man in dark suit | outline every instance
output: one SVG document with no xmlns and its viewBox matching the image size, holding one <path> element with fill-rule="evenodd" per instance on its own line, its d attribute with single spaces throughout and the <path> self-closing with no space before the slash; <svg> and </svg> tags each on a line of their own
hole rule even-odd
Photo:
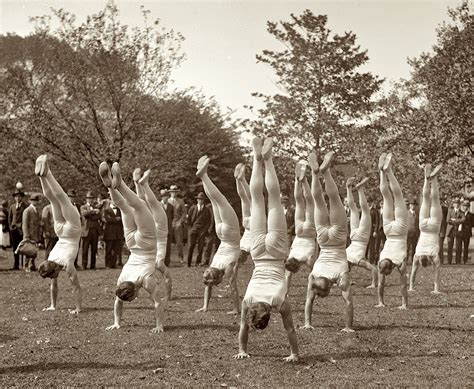
<svg viewBox="0 0 474 389">
<path fill-rule="evenodd" d="M 197 242 L 198 248 L 198 252 L 196 260 L 196 266 L 199 266 L 201 262 L 206 234 L 208 230 L 211 219 L 210 210 L 205 205 L 205 201 L 206 197 L 204 193 L 200 192 L 196 198 L 198 203 L 190 207 L 188 214 L 188 226 L 189 230 L 188 235 L 188 249 L 187 264 L 189 268 L 191 265 L 194 248 Z"/>
<path fill-rule="evenodd" d="M 442 218 L 439 235 L 439 255 L 440 263 L 443 264 L 444 262 L 444 243 L 446 235 L 447 229 L 447 221 L 448 207 L 447 207 L 445 199 L 443 199 L 441 207 L 442 211 Z"/>
<path fill-rule="evenodd" d="M 379 229 L 380 229 L 381 218 L 379 210 L 375 201 L 371 200 L 370 203 L 371 230 L 370 236 L 367 248 L 366 255 L 367 259 L 369 260 L 371 264 L 376 265 L 377 261 L 376 243 Z"/>
<path fill-rule="evenodd" d="M 461 264 L 461 253 L 462 255 L 462 260 L 463 264 L 467 264 L 468 258 L 469 242 L 472 235 L 472 214 L 469 212 L 470 204 L 469 200 L 464 200 L 461 206 L 461 220 L 457 228 L 455 233 L 456 241 L 456 255 L 455 259 L 457 264 Z"/>
<path fill-rule="evenodd" d="M 27 239 L 36 243 L 39 244 L 41 240 L 41 217 L 39 207 L 40 195 L 36 194 L 30 195 L 30 204 L 24 211 L 22 217 L 22 225 L 23 239 Z M 35 257 L 26 257 L 25 266 L 25 270 L 28 272 L 36 270 L 35 263 Z"/>
<path fill-rule="evenodd" d="M 408 225 L 407 240 L 407 263 L 412 263 L 413 258 L 419 235 L 419 218 L 418 214 L 416 210 L 416 203 L 413 199 L 408 202 L 408 214 L 407 221 Z"/>
<path fill-rule="evenodd" d="M 121 265 L 121 258 L 124 239 L 124 232 L 120 210 L 116 207 L 114 203 L 110 202 L 108 207 L 106 204 L 103 208 L 104 233 L 103 235 L 105 243 L 105 266 L 108 268 L 116 268 L 117 264 Z"/>
<path fill-rule="evenodd" d="M 100 233 L 100 226 L 99 221 L 101 216 L 99 209 L 94 202 L 95 198 L 91 191 L 88 191 L 86 195 L 86 203 L 80 207 L 82 230 L 82 265 L 84 270 L 87 269 L 89 246 L 91 250 L 90 270 L 96 270 L 96 260 L 98 244 L 98 240 Z"/>
<path fill-rule="evenodd" d="M 27 204 L 23 202 L 24 194 L 21 190 L 16 190 L 13 196 L 15 200 L 14 204 L 10 205 L 8 216 L 8 222 L 10 229 L 11 242 L 13 249 L 13 254 L 15 252 L 19 244 L 23 238 L 22 225 L 22 219 L 24 210 L 27 208 Z M 14 264 L 12 270 L 20 270 L 20 254 L 14 254 Z"/>
<path fill-rule="evenodd" d="M 80 215 L 80 205 L 76 202 L 77 196 L 76 191 L 73 189 L 69 189 L 67 192 L 67 194 L 71 202 L 77 209 Z M 79 249 L 74 262 L 74 264 L 75 268 L 80 270 L 81 268 L 78 264 Z"/>
<path fill-rule="evenodd" d="M 217 250 L 220 244 L 220 240 L 217 236 L 215 229 L 215 222 L 213 213 L 212 208 L 212 204 L 207 204 L 206 206 L 209 210 L 211 219 L 205 239 L 204 256 L 204 262 L 203 266 L 208 266 L 210 262 L 212 257 Z"/>
<path fill-rule="evenodd" d="M 446 235 L 448 238 L 448 244 L 447 263 L 450 264 L 452 263 L 453 248 L 456 235 L 456 231 L 463 220 L 463 216 L 461 211 L 459 207 L 460 204 L 458 199 L 455 199 L 452 203 L 452 207 L 448 210 L 447 219 L 447 226 Z"/>
<path fill-rule="evenodd" d="M 284 195 L 282 196 L 281 197 L 281 203 L 283 207 L 286 219 L 287 224 L 287 228 L 288 240 L 289 247 L 291 247 L 291 245 L 295 236 L 295 219 L 294 210 L 293 208 L 289 206 L 289 200 L 288 196 Z"/>
<path fill-rule="evenodd" d="M 173 238 L 173 228 L 174 208 L 168 201 L 170 197 L 168 190 L 162 189 L 160 192 L 161 202 L 166 213 L 167 217 L 168 228 L 167 243 L 166 252 L 164 260 L 165 264 L 168 268 L 170 264 L 171 246 Z"/>
</svg>

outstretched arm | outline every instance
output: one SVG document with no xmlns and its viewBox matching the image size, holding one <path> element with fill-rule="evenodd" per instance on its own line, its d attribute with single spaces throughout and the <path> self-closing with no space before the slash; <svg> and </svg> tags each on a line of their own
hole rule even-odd
<svg viewBox="0 0 474 389">
<path fill-rule="evenodd" d="M 70 310 L 71 315 L 72 314 L 78 314 L 82 309 L 82 292 L 81 288 L 77 274 L 77 272 L 73 264 L 72 264 L 66 268 L 67 272 L 73 287 L 75 296 L 76 298 L 76 309 L 74 310 Z"/>
<path fill-rule="evenodd" d="M 311 285 L 311 274 L 308 278 L 307 297 L 306 296 L 305 309 L 305 325 L 301 328 L 305 329 L 312 330 L 315 328 L 311 325 L 312 317 L 312 309 L 315 297 L 315 292 L 312 290 Z"/>
<path fill-rule="evenodd" d="M 353 327 L 353 302 L 351 286 L 350 278 L 348 273 L 345 273 L 342 277 L 340 284 L 342 294 L 345 304 L 345 320 L 346 324 L 344 329 L 341 331 L 346 332 L 354 332 Z"/>
<path fill-rule="evenodd" d="M 204 304 L 202 308 L 196 310 L 196 312 L 206 312 L 208 311 L 208 307 L 212 292 L 212 285 L 206 285 L 204 293 Z"/>
<path fill-rule="evenodd" d="M 57 278 L 52 278 L 51 281 L 50 292 L 51 300 L 51 304 L 48 308 L 43 308 L 43 311 L 54 311 L 56 310 L 56 306 L 58 293 L 58 282 Z"/>
<path fill-rule="evenodd" d="M 246 316 L 248 311 L 248 307 L 244 300 L 243 302 L 242 300 L 241 318 L 239 336 L 239 353 L 233 356 L 234 359 L 240 359 L 249 358 L 249 354 L 247 354 L 248 337 L 249 327 L 246 321 Z"/>
<path fill-rule="evenodd" d="M 285 362 L 295 362 L 299 360 L 298 354 L 298 350 L 297 339 L 294 325 L 292 317 L 291 306 L 286 298 L 281 307 L 280 311 L 285 329 L 287 333 L 290 346 L 290 352 L 291 352 L 290 356 L 285 358 Z"/>
<path fill-rule="evenodd" d="M 154 312 L 156 323 L 155 327 L 150 331 L 153 333 L 158 333 L 163 332 L 163 327 L 164 307 L 159 296 L 159 291 L 157 285 L 156 280 L 154 276 L 148 276 L 144 283 L 144 288 L 149 292 L 154 304 Z"/>
<path fill-rule="evenodd" d="M 230 289 L 231 297 L 233 304 L 234 307 L 232 311 L 226 312 L 229 314 L 238 314 L 240 306 L 239 301 L 239 297 L 237 285 L 237 277 L 239 265 L 238 261 L 236 261 L 235 265 L 231 264 L 228 271 L 230 274 L 227 275 L 230 277 Z"/>
<path fill-rule="evenodd" d="M 377 290 L 378 298 L 378 305 L 377 303 L 376 307 L 386 307 L 386 305 L 384 303 L 384 291 L 385 279 L 385 275 L 379 272 L 378 275 L 378 286 Z"/>
<path fill-rule="evenodd" d="M 400 279 L 401 291 L 400 289 L 402 300 L 402 305 L 398 308 L 401 309 L 407 309 L 408 303 L 407 282 L 407 268 L 406 261 L 404 261 L 399 270 L 400 270 Z"/>
<path fill-rule="evenodd" d="M 106 330 L 111 330 L 118 329 L 121 327 L 121 323 L 123 308 L 123 301 L 117 297 L 115 298 L 114 309 L 114 324 L 110 326 L 106 327 Z"/>
</svg>

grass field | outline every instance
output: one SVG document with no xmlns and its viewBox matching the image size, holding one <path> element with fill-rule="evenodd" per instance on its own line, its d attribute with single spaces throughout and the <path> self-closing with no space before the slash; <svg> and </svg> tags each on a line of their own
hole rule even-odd
<svg viewBox="0 0 474 389">
<path fill-rule="evenodd" d="M 389 276 L 386 294 L 387 309 L 375 309 L 375 292 L 364 288 L 369 279 L 369 274 L 359 269 L 353 269 L 355 317 L 355 334 L 342 334 L 339 330 L 344 326 L 343 303 L 338 289 L 334 287 L 329 297 L 315 302 L 313 318 L 314 331 L 297 330 L 301 359 L 296 364 L 286 364 L 281 359 L 289 354 L 287 339 L 279 315 L 273 314 L 268 329 L 250 334 L 249 351 L 251 358 L 239 362 L 231 358 L 238 350 L 239 317 L 225 315 L 231 307 L 225 287 L 216 288 L 208 314 L 194 313 L 202 304 L 203 285 L 201 280 L 202 268 L 171 267 L 175 295 L 167 312 L 164 333 L 156 335 L 149 333 L 154 324 L 150 301 L 143 291 L 138 300 L 124 306 L 124 327 L 114 332 L 105 331 L 105 327 L 113 322 L 114 287 L 120 270 L 81 271 L 79 275 L 84 291 L 84 311 L 78 316 L 71 316 L 66 309 L 74 306 L 71 286 L 63 271 L 59 278 L 60 291 L 57 312 L 41 312 L 49 303 L 49 282 L 32 273 L 6 271 L 13 263 L 0 251 L 1 312 L 0 321 L 0 386 L 98 386 L 204 386 L 208 387 L 285 386 L 409 386 L 470 387 L 474 385 L 473 320 L 474 265 L 442 267 L 443 295 L 431 295 L 432 273 L 426 269 L 419 270 L 417 292 L 409 295 L 409 311 L 399 311 L 398 276 Z M 294 277 L 291 294 L 294 321 L 299 328 L 303 323 L 307 271 L 302 271 Z M 244 294 L 253 266 L 251 261 L 244 265 L 239 276 L 240 295 Z"/>
</svg>

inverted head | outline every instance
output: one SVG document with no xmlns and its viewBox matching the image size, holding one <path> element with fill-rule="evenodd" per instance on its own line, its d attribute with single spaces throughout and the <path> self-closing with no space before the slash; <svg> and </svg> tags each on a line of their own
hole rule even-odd
<svg viewBox="0 0 474 389">
<path fill-rule="evenodd" d="M 138 289 L 134 283 L 129 281 L 124 281 L 126 282 L 123 282 L 118 285 L 115 293 L 118 298 L 123 301 L 132 301 L 137 297 L 138 293 Z"/>
<path fill-rule="evenodd" d="M 381 274 L 386 275 L 390 275 L 395 265 L 391 260 L 386 258 L 379 261 L 379 269 Z"/>
<path fill-rule="evenodd" d="M 263 330 L 267 327 L 271 314 L 271 307 L 269 304 L 262 302 L 256 302 L 258 303 L 251 304 L 248 310 L 246 317 L 247 323 L 250 328 Z"/>
<path fill-rule="evenodd" d="M 39 265 L 38 270 L 39 275 L 43 278 L 57 278 L 61 269 L 61 266 L 54 262 L 46 260 Z"/>
<path fill-rule="evenodd" d="M 325 277 L 312 277 L 312 281 L 311 286 L 312 290 L 316 293 L 316 295 L 322 298 L 328 296 L 333 283 L 332 281 Z"/>
<path fill-rule="evenodd" d="M 285 259 L 285 269 L 292 273 L 296 273 L 300 269 L 302 262 L 298 261 L 296 258 L 292 257 Z"/>
<path fill-rule="evenodd" d="M 214 285 L 218 285 L 222 282 L 224 274 L 224 269 L 220 269 L 213 267 L 209 267 L 204 271 L 203 276 L 203 280 L 204 284 L 209 286 Z"/>
</svg>

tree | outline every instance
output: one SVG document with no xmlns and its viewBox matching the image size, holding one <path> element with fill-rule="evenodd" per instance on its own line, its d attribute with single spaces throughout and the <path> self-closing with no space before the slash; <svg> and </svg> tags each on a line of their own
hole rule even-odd
<svg viewBox="0 0 474 389">
<path fill-rule="evenodd" d="M 368 72 L 363 73 L 356 70 L 368 61 L 367 52 L 360 49 L 356 44 L 356 35 L 351 32 L 347 32 L 341 35 L 331 33 L 327 26 L 327 16 L 314 14 L 309 10 L 305 10 L 301 16 L 291 15 L 291 21 L 267 22 L 267 31 L 286 47 L 280 51 L 264 50 L 262 54 L 257 56 L 257 61 L 270 65 L 278 78 L 277 85 L 283 92 L 272 96 L 257 93 L 253 95 L 263 99 L 264 107 L 258 110 L 258 119 L 245 123 L 248 127 L 265 136 L 276 136 L 279 151 L 291 157 L 306 157 L 309 146 L 315 146 L 324 150 L 334 149 L 345 158 L 357 158 L 367 151 L 361 141 L 370 134 L 371 128 L 363 125 L 373 108 L 372 96 L 379 88 L 382 81 Z"/>
<path fill-rule="evenodd" d="M 60 22 L 60 29 L 53 32 L 48 23 L 48 17 L 33 18 L 37 24 L 34 34 L 24 38 L 16 36 L 0 36 L 0 102 L 5 109 L 6 115 L 0 119 L 0 137 L 5 155 L 0 164 L 0 172 L 4 178 L 5 188 L 12 188 L 17 179 L 21 178 L 27 188 L 38 188 L 38 180 L 32 175 L 34 160 L 39 154 L 47 152 L 53 156 L 57 174 L 64 186 L 82 190 L 103 188 L 97 173 L 99 162 L 108 159 L 121 162 L 126 180 L 130 180 L 129 173 L 136 167 L 157 168 L 153 178 L 154 189 L 175 184 L 182 186 L 186 193 L 196 191 L 195 166 L 198 158 L 205 153 L 210 155 L 219 168 L 211 171 L 219 183 L 232 175 L 233 166 L 240 161 L 241 155 L 233 124 L 220 110 L 215 102 L 191 91 L 168 93 L 171 72 L 185 57 L 180 52 L 181 34 L 159 28 L 158 20 L 149 25 L 148 12 L 143 10 L 145 27 L 130 30 L 118 22 L 118 10 L 110 3 L 104 11 L 88 17 L 86 22 L 78 26 L 74 23 L 75 17 L 64 10 L 54 11 L 54 15 Z M 224 185 L 224 190 L 230 191 L 229 185 Z"/>
<path fill-rule="evenodd" d="M 419 58 L 408 60 L 413 69 L 411 79 L 400 83 L 383 102 L 383 115 L 380 119 L 384 132 L 381 138 L 381 144 L 388 148 L 396 151 L 404 160 L 403 178 L 410 188 L 419 188 L 422 178 L 421 167 L 426 163 L 445 163 L 442 175 L 443 189 L 448 193 L 454 194 L 467 182 L 472 181 L 474 164 L 472 156 L 474 141 L 473 125 L 474 109 L 472 82 L 474 78 L 472 46 L 474 34 L 474 17 L 470 12 L 468 2 L 463 2 L 459 7 L 448 11 L 451 21 L 440 26 L 437 31 L 438 40 L 431 53 L 422 53 Z"/>
<path fill-rule="evenodd" d="M 143 11 L 145 27 L 130 29 L 118 23 L 118 9 L 109 3 L 102 12 L 88 17 L 86 23 L 75 26 L 75 16 L 61 9 L 52 12 L 61 25 L 58 30 L 53 31 L 49 23 L 51 17 L 32 18 L 36 22 L 35 33 L 25 38 L 10 35 L 0 37 L 1 94 L 0 99 L 6 107 L 7 114 L 2 123 L 3 135 L 8 139 L 16 138 L 34 154 L 38 151 L 47 152 L 69 165 L 88 181 L 95 180 L 97 176 L 97 167 L 101 160 L 108 158 L 119 161 L 127 150 L 134 147 L 134 143 L 125 141 L 137 136 L 147 117 L 143 107 L 149 96 L 157 97 L 163 94 L 169 82 L 171 70 L 182 61 L 183 55 L 179 52 L 182 39 L 180 34 L 160 28 L 158 20 L 148 26 L 148 11 Z"/>
</svg>

